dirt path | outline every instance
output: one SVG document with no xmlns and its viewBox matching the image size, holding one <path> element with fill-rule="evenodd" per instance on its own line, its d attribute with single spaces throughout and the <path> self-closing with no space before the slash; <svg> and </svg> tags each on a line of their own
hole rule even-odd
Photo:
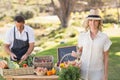
<svg viewBox="0 0 120 80">
<path fill-rule="evenodd" d="M 6 31 L 8 31 L 9 27 L 4 27 L 0 28 L 0 40 L 4 40 L 5 38 Z"/>
</svg>

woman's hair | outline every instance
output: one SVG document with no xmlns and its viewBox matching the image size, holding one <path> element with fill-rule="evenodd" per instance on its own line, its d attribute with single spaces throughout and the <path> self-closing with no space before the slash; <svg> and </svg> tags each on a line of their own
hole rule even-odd
<svg viewBox="0 0 120 80">
<path fill-rule="evenodd" d="M 83 23 L 83 27 L 84 27 L 86 32 L 87 31 L 90 29 L 88 22 L 90 22 L 88 21 L 92 19 L 93 20 L 98 20 L 99 22 L 98 26 L 98 30 L 102 31 L 103 22 L 101 16 L 99 14 L 99 10 L 97 9 L 91 9 L 89 14 L 85 19 Z"/>
<path fill-rule="evenodd" d="M 87 31 L 91 28 L 89 28 L 89 24 L 88 23 L 90 19 L 85 19 L 83 23 L 83 28 L 84 26 L 86 32 Z M 103 21 L 101 20 L 97 20 L 99 21 L 98 30 L 102 31 Z"/>
</svg>

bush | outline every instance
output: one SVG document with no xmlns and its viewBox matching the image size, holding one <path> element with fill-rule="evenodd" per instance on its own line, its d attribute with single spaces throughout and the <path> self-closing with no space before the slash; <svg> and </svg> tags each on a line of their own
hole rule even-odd
<svg viewBox="0 0 120 80">
<path fill-rule="evenodd" d="M 0 80 L 5 80 L 3 77 L 3 75 L 2 77 L 0 73 Z"/>
<path fill-rule="evenodd" d="M 104 16 L 103 24 L 104 23 L 117 23 L 117 21 L 114 17 L 113 15 L 108 15 Z"/>
<path fill-rule="evenodd" d="M 29 19 L 33 17 L 34 15 L 34 11 L 26 9 L 27 10 L 23 10 L 17 11 L 17 15 L 22 15 L 25 19 Z"/>
<path fill-rule="evenodd" d="M 0 16 L 0 20 L 2 20 L 5 16 L 5 14 L 1 14 Z"/>
<path fill-rule="evenodd" d="M 35 29 L 41 29 L 39 28 L 44 29 L 48 27 L 55 26 L 55 27 L 59 25 L 58 24 L 48 23 L 43 23 L 31 21 L 27 22 L 28 25 Z"/>
<path fill-rule="evenodd" d="M 0 46 L 2 46 L 3 45 L 3 41 L 0 40 Z"/>
</svg>

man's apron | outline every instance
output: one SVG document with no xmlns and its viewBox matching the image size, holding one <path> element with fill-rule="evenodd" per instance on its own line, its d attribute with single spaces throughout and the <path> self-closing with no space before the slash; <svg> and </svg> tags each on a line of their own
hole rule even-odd
<svg viewBox="0 0 120 80">
<path fill-rule="evenodd" d="M 16 40 L 15 27 L 14 29 L 14 37 L 13 48 L 12 46 L 11 51 L 17 56 L 17 60 L 18 62 L 21 58 L 27 51 L 29 47 L 29 37 L 27 32 L 26 31 L 27 39 L 26 41 L 25 41 L 17 39 Z"/>
</svg>

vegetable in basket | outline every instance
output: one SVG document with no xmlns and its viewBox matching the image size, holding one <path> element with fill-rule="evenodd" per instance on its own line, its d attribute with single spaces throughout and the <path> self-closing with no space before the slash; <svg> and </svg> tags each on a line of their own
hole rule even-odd
<svg viewBox="0 0 120 80">
<path fill-rule="evenodd" d="M 3 75 L 2 77 L 0 73 L 0 80 L 5 80 L 7 79 L 3 78 Z"/>
<path fill-rule="evenodd" d="M 16 62 L 12 61 L 8 58 L 5 58 L 5 59 L 7 62 L 8 68 L 11 69 L 18 69 L 19 68 L 19 64 Z"/>
<path fill-rule="evenodd" d="M 80 68 L 75 66 L 69 65 L 71 66 L 69 66 L 66 68 L 61 68 L 61 71 L 59 73 L 59 79 L 57 80 L 79 80 L 81 76 L 80 75 Z"/>
</svg>

